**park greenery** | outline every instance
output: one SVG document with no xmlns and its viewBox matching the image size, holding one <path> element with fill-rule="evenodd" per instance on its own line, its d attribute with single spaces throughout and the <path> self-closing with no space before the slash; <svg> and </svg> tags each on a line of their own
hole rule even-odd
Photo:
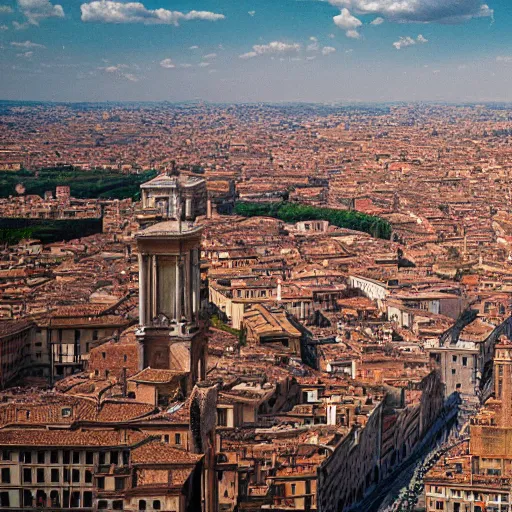
<svg viewBox="0 0 512 512">
<path fill-rule="evenodd" d="M 268 203 L 237 202 L 233 212 L 244 217 L 265 216 L 276 218 L 288 223 L 295 223 L 300 221 L 317 220 L 326 220 L 334 226 L 365 232 L 377 238 L 390 239 L 392 230 L 391 226 L 389 222 L 379 217 L 366 214 L 352 210 L 340 210 L 287 202 Z"/>
<path fill-rule="evenodd" d="M 0 197 L 5 198 L 18 195 L 16 188 L 18 184 L 23 186 L 25 195 L 38 195 L 42 197 L 46 191 L 50 191 L 54 194 L 57 186 L 70 186 L 71 196 L 80 199 L 88 198 L 117 199 L 131 198 L 138 201 L 140 194 L 140 185 L 156 176 L 158 171 L 153 170 L 142 172 L 138 174 L 127 174 L 116 171 L 111 171 L 100 169 L 84 171 L 70 166 L 58 168 L 43 169 L 36 171 L 21 170 L 17 171 L 0 171 Z"/>
</svg>

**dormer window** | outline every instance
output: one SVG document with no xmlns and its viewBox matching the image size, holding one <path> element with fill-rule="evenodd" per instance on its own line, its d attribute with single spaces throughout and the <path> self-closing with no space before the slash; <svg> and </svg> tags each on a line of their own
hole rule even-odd
<svg viewBox="0 0 512 512">
<path fill-rule="evenodd" d="M 72 409 L 68 407 L 61 409 L 61 414 L 63 418 L 65 418 L 70 417 L 72 413 Z"/>
</svg>

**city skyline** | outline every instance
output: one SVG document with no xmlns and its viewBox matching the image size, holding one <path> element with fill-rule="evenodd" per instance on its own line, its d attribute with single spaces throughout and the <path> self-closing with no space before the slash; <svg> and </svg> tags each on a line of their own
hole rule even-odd
<svg viewBox="0 0 512 512">
<path fill-rule="evenodd" d="M 265 102 L 363 102 L 438 101 L 457 102 L 512 101 L 507 85 L 512 77 L 512 52 L 507 28 L 512 19 L 504 0 L 486 3 L 479 0 L 405 0 L 399 4 L 384 0 L 331 0 L 214 2 L 210 0 L 178 1 L 170 5 L 154 0 L 144 2 L 84 1 L 80 4 L 46 0 L 18 0 L 0 4 L 0 99 L 48 101 L 158 101 Z"/>
</svg>

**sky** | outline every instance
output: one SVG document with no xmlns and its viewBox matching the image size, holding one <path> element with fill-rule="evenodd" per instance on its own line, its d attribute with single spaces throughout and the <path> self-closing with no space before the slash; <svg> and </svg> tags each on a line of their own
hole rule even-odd
<svg viewBox="0 0 512 512">
<path fill-rule="evenodd" d="M 215 102 L 333 102 L 442 101 L 455 102 L 512 101 L 512 0 L 382 0 L 140 0 L 0 0 L 0 99 L 54 101 L 176 101 L 201 100 Z"/>
</svg>

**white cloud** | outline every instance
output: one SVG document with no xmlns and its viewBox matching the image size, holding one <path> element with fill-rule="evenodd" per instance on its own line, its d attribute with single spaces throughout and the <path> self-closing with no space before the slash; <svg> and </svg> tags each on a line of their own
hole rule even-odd
<svg viewBox="0 0 512 512">
<path fill-rule="evenodd" d="M 64 18 L 65 14 L 61 5 L 52 5 L 49 0 L 17 0 L 17 2 L 19 9 L 25 16 L 30 24 L 34 25 L 38 25 L 41 20 L 54 17 L 57 18 Z"/>
<path fill-rule="evenodd" d="M 201 62 L 197 65 L 200 67 L 206 67 L 210 66 L 210 63 L 208 62 Z"/>
<path fill-rule="evenodd" d="M 428 38 L 427 40 L 423 35 L 419 34 L 416 39 L 411 38 L 413 37 L 408 36 L 404 37 L 400 37 L 399 40 L 393 43 L 393 46 L 398 50 L 418 44 L 424 44 L 428 42 Z"/>
<path fill-rule="evenodd" d="M 319 49 L 318 39 L 315 37 L 312 36 L 308 39 L 312 42 L 307 46 L 306 50 L 309 51 L 318 51 Z"/>
<path fill-rule="evenodd" d="M 357 30 L 348 30 L 346 33 L 347 38 L 360 39 L 361 35 L 360 34 Z"/>
<path fill-rule="evenodd" d="M 497 62 L 510 63 L 512 63 L 512 56 L 497 56 L 496 59 Z"/>
<path fill-rule="evenodd" d="M 357 18 L 353 16 L 347 8 L 343 8 L 340 14 L 333 17 L 334 23 L 340 28 L 346 31 L 346 36 L 350 38 L 358 38 L 361 36 L 357 30 L 363 23 Z"/>
<path fill-rule="evenodd" d="M 324 55 L 328 55 L 332 53 L 336 52 L 336 48 L 330 46 L 327 46 L 323 47 L 321 52 L 323 56 Z"/>
<path fill-rule="evenodd" d="M 184 68 L 191 68 L 192 66 L 192 64 L 188 63 L 183 63 L 179 65 L 179 67 Z"/>
<path fill-rule="evenodd" d="M 131 73 L 123 71 L 131 67 L 132 68 L 138 69 L 138 66 L 135 65 L 129 66 L 125 64 L 118 64 L 104 67 L 99 67 L 98 69 L 103 71 L 109 74 L 115 75 L 117 77 L 133 82 L 138 82 L 140 78 Z"/>
<path fill-rule="evenodd" d="M 11 42 L 11 46 L 19 48 L 23 48 L 27 49 L 34 48 L 45 48 L 45 46 L 28 40 L 27 41 L 21 42 Z"/>
<path fill-rule="evenodd" d="M 213 59 L 217 57 L 217 54 L 215 53 L 211 53 L 209 54 L 205 55 L 204 54 L 203 59 L 209 60 L 207 59 Z"/>
<path fill-rule="evenodd" d="M 200 20 L 213 21 L 224 19 L 225 15 L 206 11 L 197 11 L 193 10 L 187 13 L 176 11 L 172 11 L 161 8 L 152 10 L 146 8 L 141 2 L 131 2 L 125 3 L 109 0 L 96 0 L 89 3 L 85 3 L 81 5 L 81 19 L 85 22 L 124 23 L 163 24 L 173 25 L 177 26 L 182 21 Z"/>
<path fill-rule="evenodd" d="M 317 59 L 316 58 L 316 56 L 314 55 L 310 56 L 307 56 L 306 59 L 307 60 L 309 61 Z"/>
<path fill-rule="evenodd" d="M 480 0 L 328 0 L 330 4 L 340 8 L 347 8 L 359 14 L 370 14 L 379 15 L 387 20 L 397 22 L 411 22 L 430 23 L 434 22 L 445 23 L 460 23 L 468 21 L 474 18 L 493 17 L 493 10 Z"/>
<path fill-rule="evenodd" d="M 189 50 L 194 50 L 199 49 L 199 46 L 195 45 L 191 46 L 190 45 Z"/>
<path fill-rule="evenodd" d="M 416 44 L 416 41 L 412 38 L 410 36 L 404 37 L 401 36 L 398 41 L 394 42 L 393 45 L 395 48 L 399 50 L 403 48 L 411 46 Z"/>
<path fill-rule="evenodd" d="M 6 25 L 0 25 L 0 31 L 4 31 L 8 30 L 8 26 Z"/>
<path fill-rule="evenodd" d="M 376 26 L 381 25 L 385 21 L 382 17 L 378 17 L 374 19 L 370 24 Z"/>
<path fill-rule="evenodd" d="M 298 51 L 300 48 L 300 44 L 296 43 L 287 43 L 278 41 L 274 41 L 270 43 L 265 45 L 254 45 L 253 48 L 254 51 L 259 54 L 272 53 L 279 53 L 293 51 Z"/>
<path fill-rule="evenodd" d="M 252 52 L 247 52 L 243 54 L 240 55 L 239 58 L 244 59 L 249 59 L 257 56 L 258 54 L 254 51 L 250 51 Z"/>
<path fill-rule="evenodd" d="M 10 6 L 6 5 L 0 5 L 0 14 L 8 14 L 13 12 L 13 10 Z"/>
<path fill-rule="evenodd" d="M 248 13 L 252 18 L 256 13 L 256 11 L 254 10 L 250 10 L 252 11 L 248 11 Z"/>
<path fill-rule="evenodd" d="M 33 56 L 34 52 L 32 51 L 28 51 L 26 52 L 17 54 L 18 57 L 29 59 Z"/>
<path fill-rule="evenodd" d="M 31 24 L 27 22 L 23 23 L 20 23 L 16 21 L 13 21 L 12 24 L 15 30 L 22 30 L 27 29 L 30 25 Z"/>
<path fill-rule="evenodd" d="M 120 64 L 113 66 L 115 65 L 104 67 L 103 67 L 98 68 L 108 73 L 115 73 L 121 70 L 122 69 L 128 68 L 128 66 L 124 64 Z"/>
<path fill-rule="evenodd" d="M 160 66 L 167 69 L 175 68 L 175 64 L 173 63 L 171 58 L 167 58 L 160 61 Z"/>
<path fill-rule="evenodd" d="M 274 41 L 264 45 L 254 45 L 251 51 L 238 56 L 243 59 L 247 59 L 255 57 L 259 55 L 270 54 L 276 54 L 281 53 L 292 52 L 300 50 L 300 44 L 296 43 L 287 43 L 279 41 Z"/>
</svg>

